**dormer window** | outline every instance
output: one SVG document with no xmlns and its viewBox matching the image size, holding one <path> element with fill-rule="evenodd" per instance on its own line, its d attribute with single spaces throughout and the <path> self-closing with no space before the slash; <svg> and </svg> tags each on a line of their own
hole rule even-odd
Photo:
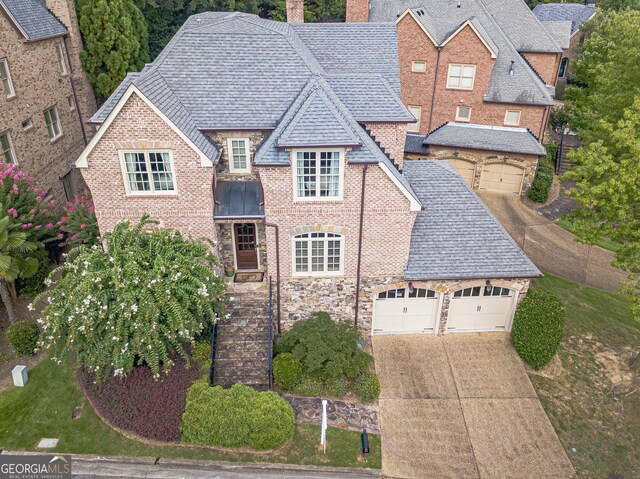
<svg viewBox="0 0 640 479">
<path fill-rule="evenodd" d="M 447 86 L 449 88 L 456 89 L 471 90 L 473 89 L 476 67 L 475 65 L 457 64 L 450 64 L 449 66 Z"/>
<path fill-rule="evenodd" d="M 250 143 L 249 139 L 243 138 L 229 138 L 227 142 L 227 147 L 229 166 L 229 171 L 232 173 L 251 173 L 250 158 L 250 149 L 249 147 Z"/>
<path fill-rule="evenodd" d="M 334 200 L 342 198 L 342 184 L 344 156 L 343 150 L 326 150 L 298 150 L 294 152 L 295 164 L 295 199 L 302 200 Z"/>
</svg>

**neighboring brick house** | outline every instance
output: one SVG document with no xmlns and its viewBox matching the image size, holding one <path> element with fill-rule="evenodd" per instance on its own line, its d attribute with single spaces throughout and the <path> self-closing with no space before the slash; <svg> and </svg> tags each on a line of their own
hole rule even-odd
<svg viewBox="0 0 640 479">
<path fill-rule="evenodd" d="M 584 34 L 580 29 L 581 25 L 595 16 L 597 12 L 595 2 L 588 1 L 586 5 L 574 3 L 556 3 L 538 4 L 533 10 L 534 14 L 551 34 L 555 36 L 558 42 L 563 47 L 563 52 L 556 85 L 556 93 L 559 97 L 564 94 L 565 89 L 572 76 L 572 63 L 580 56 L 580 46 L 584 40 Z"/>
<path fill-rule="evenodd" d="M 364 332 L 440 332 L 458 330 L 509 330 L 517 299 L 527 291 L 529 278 L 541 275 L 458 175 L 444 163 L 413 161 L 408 175 L 402 174 L 406 124 L 414 120 L 401 102 L 396 32 L 394 24 L 313 24 L 272 22 L 250 14 L 210 12 L 190 17 L 157 59 L 140 73 L 130 74 L 91 120 L 101 127 L 77 162 L 94 198 L 100 231 L 107 232 L 122 220 L 136 221 L 146 212 L 169 227 L 214 240 L 223 267 L 235 267 L 236 279 L 271 277 L 277 286 L 283 328 L 319 309 L 327 311 L 338 321 L 355 321 Z"/>
<path fill-rule="evenodd" d="M 86 75 L 81 68 L 79 56 L 82 47 L 73 0 L 35 0 L 0 0 L 0 129 L 1 161 L 17 163 L 21 169 L 36 179 L 41 187 L 49 192 L 59 205 L 82 191 L 83 183 L 81 176 L 74 167 L 74 162 L 88 142 L 92 129 L 82 122 L 96 112 L 95 99 Z"/>
<path fill-rule="evenodd" d="M 553 100 L 551 93 L 557 76 L 562 50 L 555 37 L 544 28 L 522 0 L 347 0 L 347 22 L 396 22 L 397 27 L 403 101 L 418 121 L 409 125 L 408 132 L 425 136 L 423 152 L 429 157 L 449 159 L 462 174 L 477 173 L 477 181 L 469 182 L 474 188 L 520 194 L 527 190 L 534 178 L 539 156 L 545 153 L 540 144 L 536 153 L 522 152 L 515 146 L 511 149 L 488 150 L 486 145 L 501 144 L 501 130 L 512 128 L 516 135 L 524 129 L 539 139 L 544 132 Z M 468 137 L 464 145 L 449 144 L 447 149 L 440 144 L 430 143 L 431 133 L 451 122 L 450 132 L 463 123 L 479 126 L 464 130 Z M 407 153 L 418 153 L 407 144 Z M 480 126 L 495 126 L 499 129 L 480 128 Z M 412 138 L 411 145 L 415 146 L 416 140 Z"/>
</svg>

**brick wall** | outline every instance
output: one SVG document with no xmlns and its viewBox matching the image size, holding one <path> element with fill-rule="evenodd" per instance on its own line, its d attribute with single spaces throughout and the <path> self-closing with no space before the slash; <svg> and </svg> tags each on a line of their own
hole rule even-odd
<svg viewBox="0 0 640 479">
<path fill-rule="evenodd" d="M 555 85 L 562 54 L 560 53 L 548 53 L 526 52 L 521 55 L 523 55 L 547 85 Z"/>
<path fill-rule="evenodd" d="M 64 43 L 62 37 L 26 43 L 20 33 L 4 14 L 0 12 L 0 58 L 7 59 L 16 96 L 8 100 L 4 91 L 0 95 L 0 132 L 9 132 L 20 167 L 28 174 L 35 177 L 41 187 L 50 191 L 59 206 L 66 201 L 63 185 L 59 178 L 72 170 L 74 162 L 85 147 L 78 110 L 69 107 L 69 99 L 73 94 L 70 75 L 63 75 L 60 71 L 55 45 Z M 44 110 L 56 105 L 60 120 L 63 136 L 52 142 L 49 138 L 44 117 Z M 21 124 L 30 119 L 33 126 L 25 131 Z M 76 184 L 79 193 L 83 185 Z"/>
<path fill-rule="evenodd" d="M 347 0 L 346 5 L 346 22 L 367 22 L 369 17 L 369 0 Z"/>
<path fill-rule="evenodd" d="M 88 168 L 81 169 L 84 178 L 93 195 L 98 223 L 101 233 L 109 231 L 121 220 L 136 222 L 145 213 L 150 213 L 153 219 L 161 220 L 163 227 L 176 228 L 195 237 L 204 237 L 215 240 L 216 236 L 213 219 L 212 183 L 214 179 L 214 168 L 201 166 L 201 160 L 193 150 L 158 116 L 138 97 L 133 94 L 88 157 Z M 174 195 L 127 196 L 118 150 L 133 149 L 152 149 L 159 148 L 172 150 L 178 193 Z"/>
<path fill-rule="evenodd" d="M 401 171 L 404 154 L 404 146 L 406 138 L 406 125 L 397 123 L 370 123 L 365 125 L 375 139 L 381 146 Z"/>
<path fill-rule="evenodd" d="M 521 110 L 520 127 L 530 128 L 537 136 L 541 134 L 545 120 L 546 107 L 542 106 L 489 103 L 484 101 L 495 62 L 486 46 L 468 25 L 442 48 L 438 60 L 438 50 L 415 20 L 410 15 L 406 15 L 397 23 L 401 81 L 403 102 L 408 105 L 421 107 L 420 133 L 425 134 L 448 121 L 455 121 L 457 106 L 471 107 L 471 123 L 503 126 L 506 112 L 511 109 Z M 473 90 L 447 89 L 448 68 L 450 63 L 476 64 L 476 71 Z M 425 72 L 412 72 L 412 61 L 423 61 L 427 64 Z M 434 80 L 436 86 L 434 95 Z M 438 65 L 436 78 L 436 65 Z"/>
</svg>

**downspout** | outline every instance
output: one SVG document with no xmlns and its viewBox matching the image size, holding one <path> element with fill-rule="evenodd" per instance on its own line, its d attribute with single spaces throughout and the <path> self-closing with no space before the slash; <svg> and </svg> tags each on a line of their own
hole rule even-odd
<svg viewBox="0 0 640 479">
<path fill-rule="evenodd" d="M 543 140 L 543 137 L 546 126 L 550 113 L 551 106 L 547 106 L 543 115 L 539 137 L 540 142 L 544 141 Z"/>
<path fill-rule="evenodd" d="M 432 126 L 432 121 L 435 102 L 437 81 L 439 69 L 440 59 L 440 54 L 443 46 L 437 46 L 437 56 L 435 72 L 432 92 L 431 105 L 429 117 L 428 129 L 427 133 L 431 132 Z"/>
<path fill-rule="evenodd" d="M 88 145 L 88 139 L 85 128 L 82 116 L 81 109 L 80 111 L 75 85 L 73 79 L 73 74 L 74 72 L 67 43 L 68 37 L 64 35 L 63 42 L 67 59 L 67 62 L 69 66 L 69 77 L 72 89 L 74 103 L 79 120 L 82 132 L 85 145 Z"/>
<path fill-rule="evenodd" d="M 277 301 L 277 330 L 279 336 L 281 333 L 281 312 L 280 277 L 280 259 L 279 236 L 279 228 L 277 224 L 270 223 L 266 222 L 266 216 L 264 222 L 265 227 L 270 227 L 274 228 L 275 235 L 276 255 L 276 279 Z"/>
<path fill-rule="evenodd" d="M 358 241 L 357 269 L 356 278 L 355 314 L 354 325 L 356 329 L 358 328 L 359 308 L 361 274 L 361 262 L 362 252 L 363 234 L 364 212 L 366 177 L 368 166 L 368 164 L 364 164 L 362 175 L 361 197 L 360 204 L 359 236 Z"/>
</svg>

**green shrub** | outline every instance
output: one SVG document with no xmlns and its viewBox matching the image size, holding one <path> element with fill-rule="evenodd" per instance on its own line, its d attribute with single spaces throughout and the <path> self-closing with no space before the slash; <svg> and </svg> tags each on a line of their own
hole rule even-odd
<svg viewBox="0 0 640 479">
<path fill-rule="evenodd" d="M 528 197 L 533 201 L 543 203 L 547 201 L 553 181 L 554 171 L 554 166 L 552 160 L 554 154 L 555 156 L 555 145 L 546 145 L 547 149 L 547 156 L 540 159 L 536 176 L 531 186 L 528 191 Z"/>
<path fill-rule="evenodd" d="M 44 248 L 40 248 L 29 255 L 38 261 L 38 269 L 33 275 L 26 278 L 18 278 L 17 283 L 17 293 L 20 295 L 35 295 L 43 290 L 45 281 L 50 272 L 49 268 L 50 260 L 48 251 Z"/>
<path fill-rule="evenodd" d="M 345 395 L 348 391 L 349 387 L 349 383 L 346 377 L 342 376 L 343 377 L 332 378 L 327 380 L 325 384 L 326 388 L 326 393 L 330 396 L 341 397 Z"/>
<path fill-rule="evenodd" d="M 313 314 L 309 319 L 298 322 L 276 342 L 276 349 L 277 353 L 290 353 L 300 360 L 304 377 L 313 377 L 323 380 L 344 376 L 348 378 L 355 378 L 369 367 L 372 362 L 371 355 L 357 349 L 360 337 L 358 332 L 352 324 L 334 322 L 325 311 Z"/>
<path fill-rule="evenodd" d="M 34 351 L 37 346 L 40 334 L 40 331 L 37 325 L 33 323 L 25 321 L 19 321 L 9 327 L 6 334 L 7 340 L 16 354 L 21 355 L 32 355 L 36 353 Z"/>
<path fill-rule="evenodd" d="M 302 367 L 299 359 L 289 353 L 283 353 L 276 356 L 273 361 L 273 373 L 275 386 L 284 391 L 291 391 L 302 381 Z"/>
<path fill-rule="evenodd" d="M 374 401 L 378 398 L 380 391 L 380 383 L 378 377 L 374 372 L 366 371 L 357 378 L 354 387 L 354 392 L 362 402 L 368 403 Z"/>
<path fill-rule="evenodd" d="M 287 442 L 293 437 L 295 429 L 295 415 L 291 406 L 284 400 L 274 392 L 265 392 L 259 394 L 254 405 L 250 411 L 249 418 L 250 430 L 248 438 L 248 442 L 251 447 L 255 449 L 273 449 Z"/>
<path fill-rule="evenodd" d="M 558 297 L 550 292 L 543 290 L 530 291 L 526 298 L 522 300 L 515 314 L 511 337 L 512 342 L 520 357 L 534 369 L 537 370 L 547 365 L 557 352 L 564 333 L 564 306 Z"/>
<path fill-rule="evenodd" d="M 193 347 L 191 352 L 191 356 L 192 360 L 197 361 L 201 361 L 205 362 L 210 361 L 211 357 L 211 345 L 209 341 L 196 341 Z"/>
<path fill-rule="evenodd" d="M 321 396 L 324 391 L 324 384 L 322 380 L 314 377 L 306 377 L 292 390 L 296 394 L 307 396 Z"/>
<path fill-rule="evenodd" d="M 194 383 L 187 392 L 186 404 L 181 424 L 182 440 L 188 443 L 227 447 L 242 447 L 248 445 L 257 449 L 268 449 L 278 447 L 292 438 L 295 427 L 295 415 L 290 405 L 283 399 L 273 392 L 259 392 L 247 386 L 235 385 L 228 389 L 224 389 L 219 386 L 211 387 L 203 380 Z"/>
</svg>

